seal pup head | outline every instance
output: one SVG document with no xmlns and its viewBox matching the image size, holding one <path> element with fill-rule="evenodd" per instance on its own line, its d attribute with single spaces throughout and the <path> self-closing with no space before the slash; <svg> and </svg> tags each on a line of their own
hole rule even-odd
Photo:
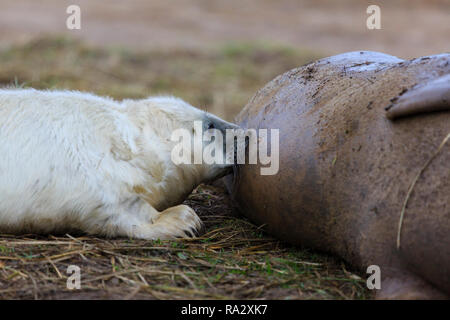
<svg viewBox="0 0 450 320">
<path fill-rule="evenodd" d="M 194 107 L 179 98 L 167 96 L 159 96 L 136 101 L 128 100 L 127 105 L 129 115 L 142 131 L 146 143 L 151 143 L 148 147 L 159 151 L 159 157 L 163 157 L 167 161 L 171 161 L 175 166 L 183 171 L 183 175 L 192 177 L 197 184 L 217 179 L 231 172 L 236 158 L 236 146 L 234 136 L 226 133 L 239 128 L 239 126 L 221 119 L 214 115 Z"/>
</svg>

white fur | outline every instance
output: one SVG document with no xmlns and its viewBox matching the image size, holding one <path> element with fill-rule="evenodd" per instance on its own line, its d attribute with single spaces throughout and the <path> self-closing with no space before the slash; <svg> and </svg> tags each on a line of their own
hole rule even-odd
<svg viewBox="0 0 450 320">
<path fill-rule="evenodd" d="M 140 100 L 125 100 L 120 102 L 86 93 L 63 91 L 40 91 L 32 89 L 1 89 L 0 94 L 0 232 L 37 232 L 42 233 L 80 230 L 88 233 L 109 236 L 123 236 L 148 239 L 163 239 L 186 236 L 186 230 L 198 230 L 201 225 L 200 220 L 192 209 L 184 205 L 177 205 L 202 181 L 213 178 L 224 171 L 224 166 L 189 165 L 177 166 L 172 163 L 170 155 L 173 145 L 169 138 L 173 130 L 179 128 L 192 128 L 194 120 L 203 120 L 206 116 L 227 125 L 232 125 L 191 106 L 179 99 L 170 97 L 159 97 Z"/>
</svg>

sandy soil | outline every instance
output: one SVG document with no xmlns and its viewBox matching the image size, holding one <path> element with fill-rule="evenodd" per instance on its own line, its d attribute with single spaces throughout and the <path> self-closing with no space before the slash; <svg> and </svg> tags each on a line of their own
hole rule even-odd
<svg viewBox="0 0 450 320">
<path fill-rule="evenodd" d="M 346 0 L 342 1 L 266 0 L 230 0 L 222 1 L 200 0 L 129 0 L 125 1 L 113 0 L 104 1 L 76 0 L 82 10 L 82 30 L 68 31 L 65 26 L 67 6 L 74 2 L 65 0 L 22 0 L 18 1 L 0 0 L 0 45 L 26 41 L 38 35 L 51 33 L 66 34 L 82 38 L 88 42 L 102 45 L 125 46 L 147 49 L 152 48 L 204 48 L 231 41 L 253 41 L 274 43 L 317 50 L 329 54 L 362 49 L 380 51 L 406 58 L 450 51 L 450 0 L 424 0 L 420 1 L 406 0 L 387 1 Z M 366 25 L 366 9 L 369 3 L 378 3 L 381 8 L 381 30 L 367 30 Z"/>
</svg>

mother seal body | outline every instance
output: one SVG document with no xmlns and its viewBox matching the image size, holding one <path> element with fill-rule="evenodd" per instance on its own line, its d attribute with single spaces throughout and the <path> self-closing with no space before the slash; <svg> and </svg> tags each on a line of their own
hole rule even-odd
<svg viewBox="0 0 450 320">
<path fill-rule="evenodd" d="M 222 132 L 236 126 L 193 107 L 179 99 L 168 97 L 158 97 L 141 100 L 125 100 L 121 102 L 84 93 L 64 91 L 40 91 L 32 89 L 2 89 L 0 93 L 0 231 L 9 233 L 30 232 L 46 233 L 79 230 L 92 234 L 150 239 L 163 239 L 193 235 L 201 226 L 200 220 L 194 211 L 186 205 L 179 205 L 198 183 L 224 175 L 231 166 L 224 164 L 176 164 L 172 161 L 171 152 L 177 143 L 170 138 L 175 129 L 186 129 L 195 139 L 203 130 L 194 124 L 201 122 L 205 129 L 213 128 Z M 217 145 L 216 152 L 224 149 L 222 145 Z"/>
<path fill-rule="evenodd" d="M 280 168 L 277 175 L 260 175 L 259 166 L 240 166 L 232 194 L 245 214 L 259 224 L 266 224 L 268 231 L 292 243 L 308 246 L 336 254 L 365 271 L 369 265 L 380 266 L 382 283 L 377 296 L 381 298 L 449 298 L 450 292 L 450 54 L 443 54 L 406 61 L 385 54 L 370 52 L 352 52 L 327 58 L 290 71 L 274 79 L 256 94 L 237 117 L 237 122 L 247 128 L 279 129 Z"/>
</svg>

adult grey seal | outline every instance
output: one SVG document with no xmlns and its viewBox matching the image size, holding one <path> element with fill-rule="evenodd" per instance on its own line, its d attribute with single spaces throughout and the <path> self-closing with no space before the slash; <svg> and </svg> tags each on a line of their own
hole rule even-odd
<svg viewBox="0 0 450 320">
<path fill-rule="evenodd" d="M 279 76 L 258 91 L 238 116 L 236 122 L 245 128 L 266 129 L 279 129 L 279 172 L 274 175 L 260 175 L 260 165 L 240 165 L 232 188 L 232 194 L 242 212 L 258 224 L 265 224 L 267 231 L 291 243 L 307 246 L 339 255 L 351 264 L 365 271 L 369 265 L 378 265 L 381 271 L 381 289 L 377 293 L 377 298 L 449 298 L 450 292 L 450 54 L 441 54 L 406 61 L 386 54 L 362 51 L 347 53 L 322 59 Z"/>
</svg>

